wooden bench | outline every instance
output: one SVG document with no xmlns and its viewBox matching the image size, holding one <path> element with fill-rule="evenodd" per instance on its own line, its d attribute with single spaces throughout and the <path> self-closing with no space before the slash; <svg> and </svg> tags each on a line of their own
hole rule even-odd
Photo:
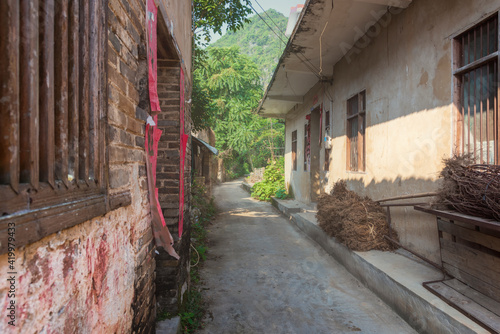
<svg viewBox="0 0 500 334">
<path fill-rule="evenodd" d="M 442 265 L 444 270 L 451 278 L 441 281 L 424 284 L 430 291 L 440 296 L 447 302 L 472 318 L 492 332 L 500 333 L 500 222 L 492 220 L 465 215 L 452 210 L 438 210 L 425 206 L 414 206 L 415 210 L 422 211 L 436 216 L 440 244 Z"/>
</svg>

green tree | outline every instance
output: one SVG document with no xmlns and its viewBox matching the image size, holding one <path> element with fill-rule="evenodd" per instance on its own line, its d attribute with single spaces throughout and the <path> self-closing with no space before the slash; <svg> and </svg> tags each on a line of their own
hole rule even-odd
<svg viewBox="0 0 500 334">
<path fill-rule="evenodd" d="M 249 20 L 245 18 L 250 11 L 249 0 L 220 1 L 208 0 L 194 0 L 194 19 L 193 28 L 195 33 L 193 67 L 192 118 L 195 131 L 211 127 L 216 133 L 216 145 L 224 159 L 224 166 L 230 177 L 245 174 L 255 167 L 265 166 L 276 153 L 280 153 L 284 145 L 284 124 L 276 120 L 263 119 L 254 113 L 263 93 L 262 84 L 270 74 L 281 54 L 283 45 L 279 45 L 278 38 L 269 31 L 263 31 L 261 22 L 254 17 Z M 204 49 L 205 43 L 209 41 L 211 30 L 220 33 L 224 24 L 227 24 L 228 35 L 235 39 L 234 33 L 245 25 L 245 31 L 250 30 L 250 34 L 241 46 L 247 50 L 252 46 L 257 52 L 245 55 L 241 54 L 237 47 L 211 47 Z M 283 29 L 286 24 L 283 16 L 272 9 L 270 13 Z M 267 73 L 266 77 L 262 76 L 261 69 Z M 230 42 L 228 46 L 241 44 Z"/>
<path fill-rule="evenodd" d="M 236 31 L 230 30 L 219 39 L 210 45 L 216 47 L 222 47 L 239 46 L 242 53 L 248 55 L 258 66 L 261 71 L 261 82 L 265 87 L 270 79 L 284 49 L 285 45 L 282 41 L 287 41 L 287 37 L 283 36 L 288 20 L 284 15 L 274 9 L 270 9 L 260 14 L 271 26 L 275 32 L 281 36 L 281 39 L 276 36 L 262 20 L 258 15 L 249 16 L 249 21 L 243 24 L 243 28 Z"/>
<path fill-rule="evenodd" d="M 262 88 L 260 84 L 260 73 L 255 63 L 251 61 L 249 57 L 240 53 L 237 47 L 229 48 L 209 48 L 207 57 L 202 66 L 195 69 L 194 74 L 194 81 L 198 83 L 196 89 L 193 93 L 194 102 L 192 110 L 195 130 L 210 126 L 216 134 L 217 142 L 217 147 L 223 151 L 230 149 L 240 153 L 248 151 L 255 136 L 254 130 L 258 125 L 259 118 L 252 112 L 257 106 L 262 95 Z"/>
<path fill-rule="evenodd" d="M 212 31 L 216 33 L 222 34 L 222 28 L 225 24 L 229 31 L 235 31 L 241 28 L 244 23 L 248 21 L 247 16 L 251 11 L 250 6 L 250 0 L 193 0 L 193 31 L 196 38 L 204 37 L 205 42 L 210 42 L 210 32 Z"/>
</svg>

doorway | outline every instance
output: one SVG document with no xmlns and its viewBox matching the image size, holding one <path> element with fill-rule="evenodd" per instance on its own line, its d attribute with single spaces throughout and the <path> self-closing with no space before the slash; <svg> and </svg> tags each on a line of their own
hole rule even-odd
<svg viewBox="0 0 500 334">
<path fill-rule="evenodd" d="M 320 130 L 321 125 L 320 118 L 321 118 L 320 107 L 318 106 L 311 112 L 310 121 L 310 197 L 312 202 L 316 202 L 321 192 L 320 169 L 320 147 L 321 149 Z"/>
</svg>

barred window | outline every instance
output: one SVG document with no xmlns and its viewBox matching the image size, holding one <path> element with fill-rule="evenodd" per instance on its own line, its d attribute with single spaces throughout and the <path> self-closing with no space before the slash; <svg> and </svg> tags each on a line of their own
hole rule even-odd
<svg viewBox="0 0 500 334">
<path fill-rule="evenodd" d="M 291 140 L 292 146 L 292 170 L 296 171 L 297 169 L 297 130 L 296 130 L 292 132 L 292 142 Z"/>
<path fill-rule="evenodd" d="M 459 96 L 458 101 L 458 106 L 460 114 L 458 128 L 459 142 L 462 152 L 472 154 L 477 163 L 492 164 L 500 164 L 498 140 L 499 136 L 498 81 L 498 56 L 499 22 L 497 14 L 489 18 L 455 38 L 454 42 L 455 56 L 455 67 L 454 71 L 456 92 Z"/>
<path fill-rule="evenodd" d="M 364 90 L 347 101 L 347 169 L 351 171 L 365 171 L 365 125 L 366 103 L 366 94 Z"/>
</svg>

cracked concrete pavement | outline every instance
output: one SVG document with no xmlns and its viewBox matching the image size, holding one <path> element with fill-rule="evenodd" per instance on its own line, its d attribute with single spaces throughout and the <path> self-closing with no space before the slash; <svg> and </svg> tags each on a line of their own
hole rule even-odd
<svg viewBox="0 0 500 334">
<path fill-rule="evenodd" d="M 241 181 L 226 182 L 215 188 L 214 193 L 219 214 L 209 229 L 209 252 L 200 274 L 204 289 L 203 293 L 208 303 L 208 311 L 204 320 L 205 328 L 198 333 L 345 333 L 416 333 L 411 327 L 369 290 L 358 281 L 314 242 L 299 231 L 268 203 L 254 200 L 240 187 Z"/>
</svg>

